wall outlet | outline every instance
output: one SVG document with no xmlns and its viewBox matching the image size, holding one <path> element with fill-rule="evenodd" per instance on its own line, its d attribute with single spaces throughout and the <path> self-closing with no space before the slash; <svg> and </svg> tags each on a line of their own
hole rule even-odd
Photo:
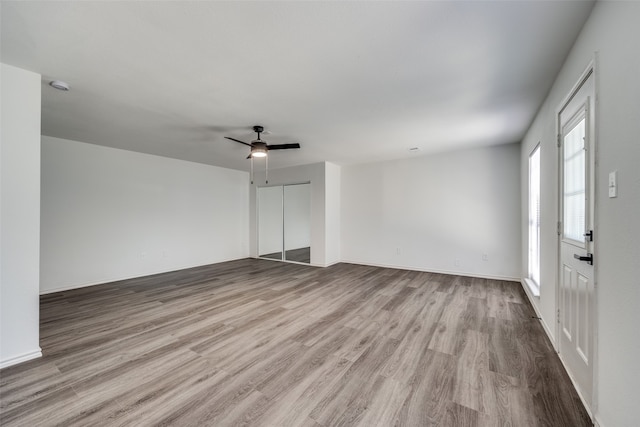
<svg viewBox="0 0 640 427">
<path fill-rule="evenodd" d="M 460 265 L 460 260 L 456 258 L 454 261 L 454 265 L 457 267 L 461 266 Z"/>
<path fill-rule="evenodd" d="M 396 250 L 396 255 L 401 255 L 401 248 L 397 247 Z"/>
<path fill-rule="evenodd" d="M 140 255 L 141 258 L 146 258 L 147 256 L 147 252 L 141 252 Z"/>
<path fill-rule="evenodd" d="M 488 261 L 488 254 L 484 253 L 482 255 L 482 260 L 484 261 Z"/>
</svg>

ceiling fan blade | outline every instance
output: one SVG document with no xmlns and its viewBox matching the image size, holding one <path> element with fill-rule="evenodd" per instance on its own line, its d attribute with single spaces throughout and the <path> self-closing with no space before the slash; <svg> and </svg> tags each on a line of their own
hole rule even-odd
<svg viewBox="0 0 640 427">
<path fill-rule="evenodd" d="M 290 149 L 295 149 L 300 148 L 300 144 L 298 143 L 292 143 L 288 144 L 283 144 L 267 145 L 267 149 L 270 150 Z"/>
<path fill-rule="evenodd" d="M 237 139 L 225 136 L 224 138 L 240 143 L 248 146 L 251 147 L 251 144 L 241 141 Z"/>
</svg>

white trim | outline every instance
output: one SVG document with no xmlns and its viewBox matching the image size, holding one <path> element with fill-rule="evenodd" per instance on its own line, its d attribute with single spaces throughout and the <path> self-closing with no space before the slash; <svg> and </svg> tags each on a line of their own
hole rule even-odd
<svg viewBox="0 0 640 427">
<path fill-rule="evenodd" d="M 583 405 L 589 416 L 593 420 L 593 414 L 591 409 L 587 402 L 583 396 L 578 386 L 570 372 L 567 368 L 561 354 L 557 353 L 559 358 L 565 371 L 570 379 L 574 389 L 578 395 Z"/>
<path fill-rule="evenodd" d="M 540 288 L 538 284 L 533 280 L 529 278 L 524 278 L 523 280 L 526 285 L 529 289 L 533 297 L 540 299 Z"/>
<path fill-rule="evenodd" d="M 0 369 L 4 369 L 4 368 L 18 364 L 34 359 L 42 357 L 42 352 L 40 347 L 37 347 L 37 350 L 21 354 L 10 358 L 0 362 Z"/>
<path fill-rule="evenodd" d="M 532 227 L 532 170 L 533 172 L 532 164 L 533 156 L 537 154 L 537 183 L 536 181 L 537 200 L 536 213 L 535 213 L 537 224 L 536 230 L 537 238 L 537 244 L 535 257 L 537 264 L 537 268 L 535 272 L 536 278 L 540 282 L 541 274 L 541 211 L 540 203 L 541 189 L 541 157 L 542 153 L 540 140 L 529 154 L 528 161 L 527 211 L 527 274 L 530 278 L 534 275 L 532 269 L 532 241 L 531 237 Z M 534 280 L 530 280 L 531 283 L 527 282 L 535 296 L 539 296 L 539 286 Z"/>
<path fill-rule="evenodd" d="M 556 117 L 560 115 L 560 114 L 573 98 L 577 92 L 583 84 L 591 74 L 595 74 L 595 65 L 596 59 L 594 54 L 594 57 L 588 64 L 584 70 L 581 74 L 579 78 L 559 105 L 560 105 L 556 110 Z"/>
<path fill-rule="evenodd" d="M 234 258 L 212 261 L 201 264 L 180 266 L 170 268 L 170 269 L 147 273 L 141 275 L 129 276 L 111 279 L 103 279 L 99 281 L 66 286 L 45 290 L 40 290 L 40 295 L 45 295 L 53 293 L 88 287 L 126 280 L 141 278 L 154 275 L 173 272 L 193 268 L 214 264 L 239 260 L 249 258 L 249 256 L 244 256 L 239 258 Z"/>
<path fill-rule="evenodd" d="M 455 275 L 467 277 L 483 278 L 488 279 L 498 280 L 519 282 L 521 278 L 517 277 L 506 276 L 488 275 L 472 272 L 466 272 L 430 269 L 425 269 L 412 266 L 372 263 L 355 260 L 341 260 L 342 263 L 356 264 L 360 265 L 395 269 L 399 269 L 413 271 L 426 272 L 451 275 Z"/>
<path fill-rule="evenodd" d="M 592 394 L 591 409 L 594 415 L 592 419 L 595 424 L 598 424 L 595 413 L 598 413 L 599 407 L 599 353 L 598 349 L 599 339 L 598 329 L 599 321 L 598 309 L 599 293 L 598 281 L 599 265 L 597 262 L 594 266 L 594 304 L 592 317 L 593 327 L 592 339 L 593 341 L 593 371 Z M 594 85 L 593 96 L 594 94 L 593 111 L 594 118 L 593 123 L 593 137 L 594 141 L 593 148 L 593 173 L 594 181 L 597 181 L 599 169 L 599 119 L 599 54 L 596 50 L 591 64 L 593 71 Z M 600 193 L 596 184 L 592 195 L 594 199 L 593 204 L 594 213 L 593 230 L 597 238 L 599 235 L 599 207 Z M 597 243 L 593 249 L 595 256 L 598 256 L 597 247 Z"/>
<path fill-rule="evenodd" d="M 335 261 L 321 265 L 319 264 L 313 264 L 314 266 L 323 267 L 328 267 L 342 263 L 342 261 Z"/>
<path fill-rule="evenodd" d="M 524 279 L 520 282 L 530 303 L 533 308 L 536 315 L 539 319 L 542 326 L 556 353 L 558 350 L 557 344 L 552 334 L 551 335 L 551 330 L 541 314 L 534 300 L 535 297 L 532 295 L 527 285 L 525 284 Z"/>
</svg>

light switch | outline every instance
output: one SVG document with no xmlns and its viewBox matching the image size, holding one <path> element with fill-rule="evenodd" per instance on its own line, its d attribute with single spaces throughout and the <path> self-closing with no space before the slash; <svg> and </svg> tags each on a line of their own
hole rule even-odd
<svg viewBox="0 0 640 427">
<path fill-rule="evenodd" d="M 617 197 L 617 171 L 614 171 L 609 173 L 608 191 L 609 197 L 609 198 L 613 198 Z"/>
</svg>

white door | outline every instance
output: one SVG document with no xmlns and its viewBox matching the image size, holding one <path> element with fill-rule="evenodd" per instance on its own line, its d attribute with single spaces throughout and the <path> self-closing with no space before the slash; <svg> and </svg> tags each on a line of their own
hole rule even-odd
<svg viewBox="0 0 640 427">
<path fill-rule="evenodd" d="M 590 407 L 593 387 L 594 311 L 594 264 L 598 260 L 594 255 L 594 243 L 598 236 L 593 234 L 594 216 L 594 111 L 594 100 L 595 94 L 593 72 L 589 71 L 586 76 L 559 113 L 559 132 L 558 139 L 560 166 L 560 210 L 559 315 L 558 319 L 560 336 L 559 345 L 560 355 L 586 404 Z"/>
</svg>

